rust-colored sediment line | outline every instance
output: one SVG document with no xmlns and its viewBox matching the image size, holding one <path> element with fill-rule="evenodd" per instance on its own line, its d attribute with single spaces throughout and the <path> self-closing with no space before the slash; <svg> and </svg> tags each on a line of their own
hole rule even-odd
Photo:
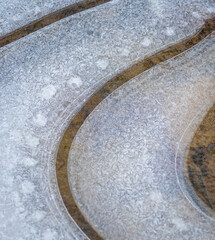
<svg viewBox="0 0 215 240">
<path fill-rule="evenodd" d="M 56 166 L 57 178 L 61 195 L 69 213 L 79 226 L 82 230 L 90 239 L 97 240 L 103 239 L 98 234 L 86 220 L 77 206 L 75 202 L 69 186 L 68 178 L 67 165 L 69 150 L 73 140 L 79 129 L 87 117 L 95 108 L 99 103 L 115 90 L 128 81 L 134 77 L 156 65 L 165 61 L 187 50 L 198 43 L 207 36 L 215 30 L 215 18 L 207 20 L 204 25 L 196 34 L 189 38 L 179 43 L 169 47 L 135 64 L 111 79 L 101 88 L 93 95 L 90 98 L 84 105 L 72 120 L 65 132 L 59 147 L 57 157 Z"/>
<path fill-rule="evenodd" d="M 208 112 L 199 126 L 193 138 L 188 151 L 186 164 L 187 168 L 188 177 L 191 184 L 197 196 L 205 203 L 207 207 L 213 211 L 215 211 L 215 167 L 214 169 L 215 163 L 215 120 L 215 103 L 212 108 Z"/>
<path fill-rule="evenodd" d="M 59 10 L 49 14 L 24 26 L 0 38 L 0 47 L 2 47 L 17 40 L 26 36 L 29 34 L 34 32 L 51 24 L 62 19 L 75 14 L 86 10 L 100 5 L 108 2 L 112 0 L 85 0 L 71 5 Z"/>
</svg>

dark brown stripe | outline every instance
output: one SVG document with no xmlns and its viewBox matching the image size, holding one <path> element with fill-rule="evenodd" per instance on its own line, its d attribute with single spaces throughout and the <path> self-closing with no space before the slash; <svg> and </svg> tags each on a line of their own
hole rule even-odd
<svg viewBox="0 0 215 240">
<path fill-rule="evenodd" d="M 191 143 L 189 149 L 187 157 L 187 171 L 189 180 L 194 190 L 197 195 L 211 210 L 215 211 L 215 103 L 205 117 L 202 122 L 199 126 Z"/>
<path fill-rule="evenodd" d="M 86 10 L 100 5 L 108 2 L 112 0 L 85 0 L 80 2 L 79 2 L 59 10 L 55 12 L 49 14 L 24 26 L 0 38 L 0 47 L 2 47 L 17 40 L 26 36 L 29 34 L 34 32 L 51 24 L 62 19 L 75 14 Z"/>
<path fill-rule="evenodd" d="M 57 178 L 60 191 L 61 195 L 66 206 L 70 214 L 83 231 L 89 238 L 93 240 L 102 239 L 97 233 L 84 218 L 81 212 L 78 208 L 74 200 L 69 186 L 67 168 L 67 163 L 70 147 L 74 138 L 78 131 L 81 126 L 89 114 L 94 110 L 96 106 L 110 94 L 115 90 L 128 81 L 134 77 L 156 65 L 165 61 L 185 51 L 193 46 L 209 35 L 215 28 L 215 18 L 206 21 L 203 27 L 193 36 L 179 43 L 169 47 L 135 64 L 108 81 L 106 84 L 93 95 L 90 98 L 84 105 L 72 120 L 65 132 L 59 147 L 57 157 L 56 166 Z"/>
</svg>

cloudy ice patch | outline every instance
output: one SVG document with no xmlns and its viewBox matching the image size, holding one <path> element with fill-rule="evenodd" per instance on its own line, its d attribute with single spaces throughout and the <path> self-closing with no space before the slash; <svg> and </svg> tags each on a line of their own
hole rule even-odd
<svg viewBox="0 0 215 240">
<path fill-rule="evenodd" d="M 154 11 L 154 12 L 158 17 L 163 18 L 163 10 L 159 1 L 155 0 L 149 0 L 149 4 L 150 3 L 152 8 Z"/>
<path fill-rule="evenodd" d="M 42 98 L 47 100 L 51 98 L 55 95 L 56 91 L 57 91 L 55 86 L 51 84 L 45 87 L 41 90 L 41 96 Z"/>
<path fill-rule="evenodd" d="M 20 196 L 18 192 L 13 192 L 12 195 L 12 197 L 16 207 L 20 206 L 21 205 L 23 204 L 20 202 Z"/>
<path fill-rule="evenodd" d="M 7 182 L 7 186 L 12 186 L 13 185 L 14 177 L 12 176 L 7 176 L 7 180 L 6 178 Z"/>
<path fill-rule="evenodd" d="M 72 77 L 69 81 L 68 79 L 67 85 L 68 83 L 69 87 L 81 87 L 83 83 L 81 78 L 79 76 L 76 76 Z"/>
<path fill-rule="evenodd" d="M 33 121 L 35 121 L 33 122 L 40 126 L 42 126 L 42 127 L 46 125 L 47 121 L 47 118 L 40 112 L 34 117 Z"/>
<path fill-rule="evenodd" d="M 35 212 L 34 217 L 37 221 L 41 221 L 45 216 L 45 212 L 41 211 L 39 211 L 39 210 Z"/>
<path fill-rule="evenodd" d="M 35 6 L 34 10 L 34 14 L 38 14 L 42 12 L 40 7 L 39 6 Z"/>
<path fill-rule="evenodd" d="M 192 15 L 196 18 L 201 19 L 202 18 L 200 14 L 197 12 L 193 12 Z"/>
<path fill-rule="evenodd" d="M 142 46 L 147 47 L 150 45 L 151 45 L 152 41 L 149 39 L 151 38 L 145 37 L 141 43 Z"/>
<path fill-rule="evenodd" d="M 173 218 L 172 223 L 173 221 L 173 223 L 180 231 L 187 230 L 188 229 L 185 222 L 181 219 L 179 218 Z"/>
<path fill-rule="evenodd" d="M 23 164 L 28 167 L 35 166 L 37 162 L 36 161 L 35 159 L 28 157 L 27 157 L 23 159 Z"/>
<path fill-rule="evenodd" d="M 215 8 L 211 7 L 207 9 L 209 13 L 215 13 Z"/>
<path fill-rule="evenodd" d="M 96 62 L 97 67 L 103 70 L 104 70 L 108 67 L 109 63 L 108 59 L 101 59 Z"/>
<path fill-rule="evenodd" d="M 158 203 L 159 203 L 163 202 L 163 198 L 161 192 L 157 191 L 154 191 L 150 193 L 150 199 L 155 202 Z"/>
<path fill-rule="evenodd" d="M 34 184 L 26 180 L 22 183 L 22 192 L 25 194 L 31 194 L 34 190 L 35 186 L 34 188 Z"/>
<path fill-rule="evenodd" d="M 175 30 L 171 27 L 167 27 L 166 32 L 166 33 L 168 36 L 172 36 L 175 35 Z"/>
<path fill-rule="evenodd" d="M 130 51 L 127 49 L 122 49 L 121 54 L 122 56 L 126 56 L 126 57 L 130 55 Z"/>
<path fill-rule="evenodd" d="M 11 139 L 15 141 L 20 142 L 21 141 L 23 137 L 21 131 L 17 130 L 13 130 L 12 132 L 11 130 L 10 137 Z"/>
<path fill-rule="evenodd" d="M 26 143 L 31 147 L 37 147 L 37 146 L 39 143 L 39 139 L 37 137 L 31 136 L 25 136 Z"/>
<path fill-rule="evenodd" d="M 56 240 L 56 234 L 57 236 L 56 232 L 49 229 L 47 229 L 43 234 L 43 238 L 46 240 Z"/>
</svg>

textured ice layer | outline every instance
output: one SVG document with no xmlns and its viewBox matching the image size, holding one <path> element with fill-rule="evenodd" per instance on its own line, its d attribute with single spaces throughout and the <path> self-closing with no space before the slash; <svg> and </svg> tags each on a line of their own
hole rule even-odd
<svg viewBox="0 0 215 240">
<path fill-rule="evenodd" d="M 69 179 L 72 191 L 79 206 L 85 216 L 105 239 L 153 240 L 158 239 L 191 239 L 195 240 L 208 239 L 213 239 L 215 232 L 215 222 L 196 209 L 188 200 L 180 189 L 175 170 L 175 160 L 177 169 L 183 159 L 197 127 L 208 110 L 215 103 L 215 34 L 191 50 L 162 64 L 158 65 L 152 69 L 140 75 L 115 91 L 98 106 L 85 121 L 77 134 L 70 151 L 69 164 Z M 187 137 L 181 140 L 185 131 Z"/>
<path fill-rule="evenodd" d="M 209 18 L 214 14 L 213 1 L 154 1 L 130 0 L 120 1 L 116 0 L 104 5 L 73 16 L 60 21 L 13 43 L 0 49 L 0 151 L 1 155 L 0 168 L 0 239 L 7 240 L 45 240 L 86 239 L 67 213 L 59 195 L 55 174 L 55 161 L 58 144 L 65 128 L 76 111 L 95 90 L 113 76 L 137 61 L 155 52 L 192 34 L 201 27 L 204 18 Z M 3 31 L 8 32 L 17 27 L 6 22 L 9 17 L 1 18 Z M 24 8 L 26 4 L 19 4 L 10 10 L 13 17 L 18 8 Z M 4 16 L 9 12 L 2 6 L 10 6 L 2 2 L 1 7 Z M 25 15 L 28 11 L 29 7 L 26 7 Z M 48 11 L 44 7 L 42 11 Z"/>
<path fill-rule="evenodd" d="M 82 1 L 80 0 L 63 0 L 65 1 L 53 0 L 49 1 L 45 0 L 36 0 L 32 1 L 26 0 L 18 1 L 20 0 L 0 0 L 0 37 L 23 26 L 48 14 L 63 8 L 70 5 Z M 173 13 L 180 10 L 185 11 L 185 14 L 190 15 L 194 18 L 198 20 L 206 18 L 211 15 L 215 13 L 215 5 L 213 0 L 206 0 L 203 2 L 199 0 L 198 1 L 192 0 L 187 0 L 182 2 L 178 1 L 162 0 L 149 0 L 145 1 L 142 1 L 142 5 L 145 5 L 145 11 L 144 15 L 148 14 L 148 10 L 151 10 L 157 19 L 164 19 L 165 17 L 169 17 L 169 22 L 176 20 L 176 19 L 171 17 Z M 175 30 L 173 26 L 167 26 L 166 32 L 170 36 L 175 35 Z M 152 40 L 145 38 L 142 44 L 148 46 Z M 128 1 L 122 0 L 123 1 L 113 0 L 113 2 L 117 2 L 117 1 L 122 3 Z M 184 15 L 184 19 L 189 17 Z M 138 5 L 138 1 L 136 1 Z"/>
<path fill-rule="evenodd" d="M 64 1 L 56 0 L 48 0 L 50 1 L 44 0 L 21 0 L 23 1 L 17 0 L 0 0 L 0 36 L 2 36 L 23 26 L 50 13 L 51 13 L 65 7 L 75 3 L 80 2 L 80 0 L 62 0 Z"/>
</svg>

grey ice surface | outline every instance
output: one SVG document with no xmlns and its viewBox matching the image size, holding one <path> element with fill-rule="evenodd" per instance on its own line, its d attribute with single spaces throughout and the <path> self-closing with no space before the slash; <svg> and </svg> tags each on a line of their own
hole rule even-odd
<svg viewBox="0 0 215 240">
<path fill-rule="evenodd" d="M 187 239 L 199 240 L 203 239 L 212 240 L 215 235 L 215 221 L 196 208 L 181 191 L 176 172 L 180 162 L 185 161 L 186 150 L 198 126 L 209 109 L 215 102 L 215 34 L 214 34 L 192 49 L 142 74 L 125 84 L 100 103 L 86 120 L 78 132 L 70 150 L 69 165 L 69 178 L 72 191 L 77 203 L 85 216 L 105 239 L 113 240 L 118 239 L 140 240 L 163 239 Z M 184 132 L 187 136 L 185 142 Z"/>
<path fill-rule="evenodd" d="M 87 239 L 76 225 L 66 211 L 59 193 L 55 173 L 55 162 L 58 145 L 64 130 L 77 110 L 96 89 L 122 70 L 139 60 L 169 45 L 177 42 L 191 35 L 201 27 L 205 19 L 214 16 L 214 1 L 172 1 L 168 0 L 156 1 L 128 0 L 120 1 L 116 0 L 109 3 L 64 19 L 0 49 L 0 182 L 0 240 L 44 240 Z M 6 32 L 16 25 L 4 26 Z M 177 218 L 175 225 L 184 225 Z M 213 61 L 207 67 L 210 74 Z M 174 73 L 169 84 L 174 84 L 174 78 Z M 206 229 L 210 240 L 211 229 Z M 178 109 L 178 116 L 184 112 L 182 108 L 180 113 Z M 204 81 L 209 84 L 210 77 Z M 192 89 L 192 80 L 190 84 L 186 84 Z M 152 74 L 154 70 L 150 70 L 147 74 Z M 153 133 L 159 135 L 159 129 Z M 208 52 L 209 57 L 213 53 Z M 196 229 L 196 235 L 200 230 Z M 181 93 L 184 89 L 182 84 Z"/>
<path fill-rule="evenodd" d="M 58 0 L 14 0 L 0 0 L 0 36 L 2 36 L 23 26 L 48 14 L 70 5 L 82 1 L 80 0 L 62 0 L 64 1 Z"/>
<path fill-rule="evenodd" d="M 0 0 L 0 37 L 25 25 L 46 15 L 75 3 L 82 1 L 80 0 L 62 0 L 64 1 L 56 0 L 21 0 Z M 208 0 L 204 1 L 204 4 L 199 1 L 191 0 L 193 1 L 186 1 L 188 0 L 182 2 L 178 1 L 175 2 L 170 0 L 168 1 L 146 0 L 148 1 L 142 1 L 142 5 L 144 4 L 146 8 L 144 10 L 148 11 L 150 9 L 158 19 L 163 19 L 165 14 L 166 18 L 168 15 L 171 18 L 171 14 L 167 14 L 166 9 L 176 8 L 172 10 L 176 10 L 180 8 L 184 9 L 187 14 L 191 14 L 193 18 L 199 19 L 206 18 L 210 15 L 215 13 L 215 5 L 213 0 Z M 173 35 L 174 29 L 170 28 L 167 29 L 169 35 Z M 113 0 L 113 2 L 124 2 L 126 1 Z M 168 19 L 171 21 L 176 19 L 173 19 Z M 138 3 L 138 1 L 134 1 Z M 147 45 L 147 38 L 146 43 Z"/>
</svg>

